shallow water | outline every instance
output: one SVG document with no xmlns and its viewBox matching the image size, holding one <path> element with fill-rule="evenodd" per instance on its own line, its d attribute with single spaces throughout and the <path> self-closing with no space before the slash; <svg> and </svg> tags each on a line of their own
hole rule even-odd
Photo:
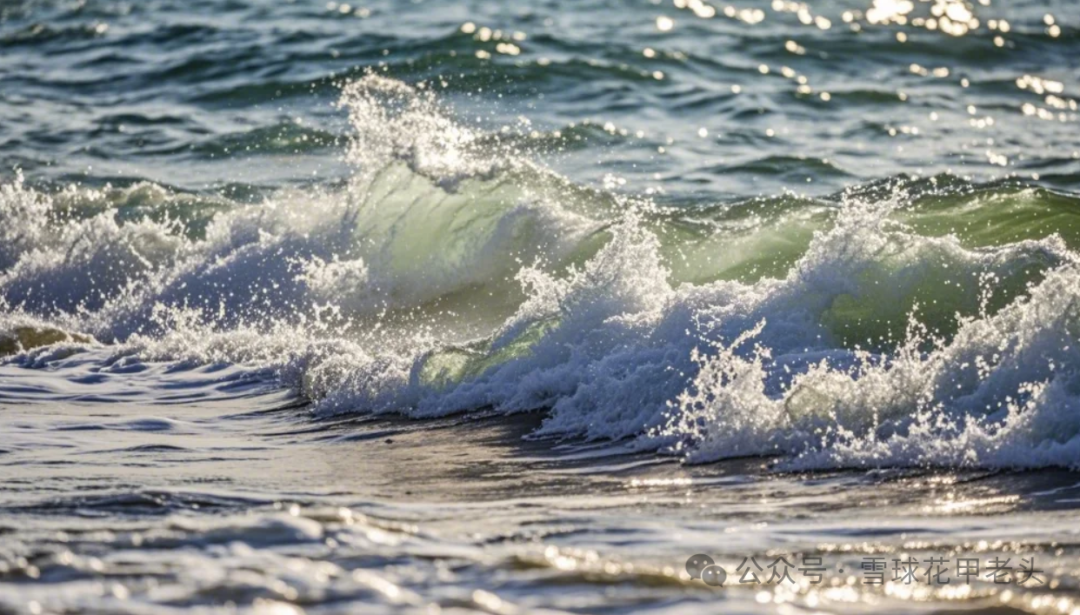
<svg viewBox="0 0 1080 615">
<path fill-rule="evenodd" d="M 1074 2 L 752 2 L 737 6 L 696 1 L 539 3 L 142 2 L 25 0 L 0 5 L 0 612 L 313 612 L 399 611 L 678 612 L 699 608 L 738 612 L 1071 612 L 1079 610 L 1076 511 L 1080 497 L 1080 198 L 1078 5 Z M 823 582 L 738 583 L 745 559 L 765 563 L 822 559 Z M 930 583 L 932 559 L 1010 560 L 1011 574 Z M 710 555 L 729 575 L 723 589 L 689 577 L 684 564 L 696 553 Z M 889 584 L 866 583 L 880 555 Z M 1043 571 L 1020 584 L 1022 561 Z M 910 557 L 922 564 L 905 583 Z"/>
<path fill-rule="evenodd" d="M 804 610 L 831 612 L 932 612 L 1009 607 L 1023 611 L 1067 611 L 1077 590 L 1075 506 L 1080 499 L 1080 480 L 1071 472 L 902 471 L 778 474 L 768 471 L 769 460 L 745 459 L 693 467 L 611 446 L 554 446 L 521 440 L 536 424 L 527 418 L 463 417 L 425 421 L 367 418 L 312 422 L 291 397 L 225 367 L 176 370 L 187 399 L 166 404 L 135 392 L 127 403 L 106 405 L 86 398 L 97 387 L 52 374 L 45 383 L 27 383 L 36 401 L 4 408 L 8 450 L 0 461 L 4 507 L 4 607 L 15 612 L 165 612 L 195 608 L 208 612 L 315 613 L 447 610 L 453 612 L 678 612 L 709 607 L 735 612 Z M 1035 560 L 1044 583 L 994 585 L 991 579 L 941 584 L 891 582 L 885 589 L 863 587 L 861 567 L 868 557 L 928 561 L 930 557 L 992 559 Z M 707 586 L 681 572 L 686 558 L 703 551 L 733 572 L 750 555 L 763 567 L 780 555 L 801 567 L 805 558 L 821 558 L 821 583 L 792 569 L 793 583 Z M 151 382 L 162 378 L 156 367 L 145 372 Z"/>
</svg>

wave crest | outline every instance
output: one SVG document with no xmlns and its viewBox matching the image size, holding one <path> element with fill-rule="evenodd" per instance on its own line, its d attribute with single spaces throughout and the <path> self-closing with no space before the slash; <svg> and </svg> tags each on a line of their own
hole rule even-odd
<svg viewBox="0 0 1080 615">
<path fill-rule="evenodd" d="M 346 156 L 356 170 L 342 185 L 279 191 L 256 204 L 214 202 L 211 213 L 174 217 L 194 200 L 159 186 L 49 194 L 26 188 L 20 178 L 0 191 L 0 300 L 10 323 L 26 318 L 47 329 L 87 332 L 111 346 L 69 335 L 63 342 L 98 357 L 104 370 L 146 360 L 241 364 L 270 373 L 312 400 L 317 413 L 399 412 L 418 417 L 470 411 L 549 412 L 536 437 L 620 439 L 697 462 L 742 455 L 782 455 L 785 469 L 891 465 L 998 466 L 1079 465 L 1077 315 L 1080 275 L 1067 196 L 997 187 L 956 186 L 907 180 L 862 188 L 822 201 L 784 199 L 715 205 L 693 211 L 573 185 L 522 154 L 514 142 L 459 123 L 428 89 L 371 74 L 346 86 L 340 99 L 355 130 Z M 1070 232 L 1048 237 L 1037 222 L 1048 214 Z M 29 365 L 69 356 L 29 352 L 12 359 Z M 1011 227 L 1000 215 L 1003 199 L 1020 215 Z M 970 233 L 963 220 L 981 222 Z"/>
</svg>

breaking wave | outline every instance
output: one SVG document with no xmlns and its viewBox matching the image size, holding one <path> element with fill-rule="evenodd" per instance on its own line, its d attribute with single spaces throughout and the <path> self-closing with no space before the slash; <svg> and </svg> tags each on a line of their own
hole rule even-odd
<svg viewBox="0 0 1080 615">
<path fill-rule="evenodd" d="M 419 418 L 464 412 L 548 412 L 535 437 L 609 439 L 699 462 L 739 456 L 776 456 L 781 469 L 895 466 L 1080 467 L 1080 258 L 1080 201 L 1073 196 L 1017 184 L 972 184 L 954 177 L 896 178 L 817 200 L 788 195 L 723 203 L 677 205 L 573 184 L 541 165 L 542 154 L 523 150 L 525 125 L 494 134 L 464 125 L 428 89 L 370 74 L 346 86 L 340 99 L 354 129 L 346 155 L 354 173 L 342 183 L 283 190 L 252 204 L 173 191 L 147 182 L 126 187 L 34 189 L 20 178 L 0 188 L 0 352 L 28 368 L 78 357 L 100 371 L 127 370 L 139 362 L 226 363 L 266 371 L 313 402 L 317 414 L 396 412 Z"/>
</svg>

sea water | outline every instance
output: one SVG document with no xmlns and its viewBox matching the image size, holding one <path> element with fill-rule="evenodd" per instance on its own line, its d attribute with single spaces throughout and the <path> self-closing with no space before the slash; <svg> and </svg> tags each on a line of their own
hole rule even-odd
<svg viewBox="0 0 1080 615">
<path fill-rule="evenodd" d="M 1074 612 L 1080 609 L 1080 474 L 1080 6 L 1071 1 L 759 1 L 401 2 L 22 0 L 0 4 L 0 611 L 17 613 L 690 612 Z"/>
</svg>

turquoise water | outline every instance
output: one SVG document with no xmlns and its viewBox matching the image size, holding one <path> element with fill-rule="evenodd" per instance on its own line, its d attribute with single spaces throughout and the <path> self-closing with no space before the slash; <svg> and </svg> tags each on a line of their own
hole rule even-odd
<svg viewBox="0 0 1080 615">
<path fill-rule="evenodd" d="M 1080 462 L 1080 35 L 1077 3 L 944 0 L 798 3 L 618 2 L 40 2 L 0 3 L 0 610 L 15 612 L 231 612 L 484 611 L 488 612 L 893 611 L 1073 612 L 1077 607 L 1076 495 Z M 864 584 L 862 561 L 875 555 L 920 557 L 1037 559 L 1046 583 Z M 743 558 L 822 557 L 827 581 L 708 586 L 683 569 L 694 554 L 707 553 L 734 578 Z"/>
</svg>

